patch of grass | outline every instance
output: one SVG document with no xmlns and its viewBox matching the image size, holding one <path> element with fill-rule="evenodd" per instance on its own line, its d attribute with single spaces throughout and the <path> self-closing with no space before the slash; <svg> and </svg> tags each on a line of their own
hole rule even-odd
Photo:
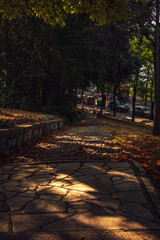
<svg viewBox="0 0 160 240">
<path fill-rule="evenodd" d="M 58 115 L 52 115 L 35 112 L 26 111 L 17 109 L 9 109 L 1 108 L 0 111 L 0 127 L 9 127 L 15 125 L 26 123 L 31 123 L 38 122 L 47 121 L 55 119 L 59 119 Z"/>
<path fill-rule="evenodd" d="M 148 174 L 150 175 L 151 179 L 155 180 L 158 187 L 160 188 L 160 137 L 154 136 L 152 134 L 152 127 L 141 124 L 133 123 L 122 119 L 118 119 L 110 117 L 107 117 L 107 118 L 103 120 L 99 120 L 101 127 L 103 131 L 107 131 L 111 133 L 117 141 L 123 148 L 125 150 L 131 153 L 131 154 L 135 159 L 137 161 L 141 164 L 141 166 L 145 168 Z"/>
</svg>

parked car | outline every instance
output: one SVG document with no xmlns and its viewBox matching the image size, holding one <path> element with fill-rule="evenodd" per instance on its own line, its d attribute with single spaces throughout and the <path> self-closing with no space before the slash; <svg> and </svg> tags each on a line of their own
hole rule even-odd
<svg viewBox="0 0 160 240">
<path fill-rule="evenodd" d="M 111 111 L 112 110 L 114 109 L 114 101 L 110 101 L 108 107 Z M 116 101 L 116 107 L 118 107 L 121 103 L 118 101 Z"/>
<path fill-rule="evenodd" d="M 139 116 L 147 118 L 151 117 L 150 116 L 150 108 L 143 106 L 136 106 L 135 109 L 135 116 Z"/>
<path fill-rule="evenodd" d="M 117 111 L 120 112 L 129 112 L 129 106 L 125 104 L 120 104 L 122 105 L 117 106 Z"/>
<path fill-rule="evenodd" d="M 119 101 L 116 101 L 116 110 L 119 112 L 128 112 L 129 111 L 129 107 L 125 104 L 123 104 Z M 109 106 L 108 106 L 110 110 L 113 110 L 114 108 L 114 103 L 112 100 L 109 104 Z"/>
</svg>

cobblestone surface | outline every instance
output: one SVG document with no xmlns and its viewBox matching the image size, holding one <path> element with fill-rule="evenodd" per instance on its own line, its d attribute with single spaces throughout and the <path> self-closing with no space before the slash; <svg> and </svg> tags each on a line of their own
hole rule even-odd
<svg viewBox="0 0 160 240">
<path fill-rule="evenodd" d="M 34 238 L 28 237 L 27 239 L 88 239 L 159 239 L 160 237 L 158 212 L 147 190 L 148 185 L 144 185 L 142 176 L 137 176 L 136 171 L 139 168 L 132 162 L 118 162 L 111 160 L 114 154 L 123 152 L 121 148 L 109 133 L 101 132 L 96 119 L 89 115 L 86 120 L 83 121 L 78 125 L 50 137 L 46 142 L 39 143 L 33 151 L 18 154 L 14 163 L 1 166 L 0 171 L 0 239 L 21 239 L 15 234 L 24 233 L 41 233 L 41 237 Z M 156 200 L 157 206 L 160 206 L 160 200 L 152 187 L 152 195 Z M 50 234 L 55 233 L 54 238 L 49 234 L 49 238 L 42 237 L 44 233 Z M 148 180 L 143 170 L 143 179 Z M 110 235 L 105 232 L 110 230 Z M 80 238 L 83 233 L 84 237 Z"/>
</svg>

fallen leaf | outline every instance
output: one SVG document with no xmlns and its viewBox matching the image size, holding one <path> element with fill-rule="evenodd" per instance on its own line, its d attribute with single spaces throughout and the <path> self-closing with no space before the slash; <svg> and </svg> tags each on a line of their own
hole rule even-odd
<svg viewBox="0 0 160 240">
<path fill-rule="evenodd" d="M 76 151 L 84 151 L 83 147 L 78 147 L 77 146 Z"/>
<path fill-rule="evenodd" d="M 88 160 L 89 162 L 90 159 L 88 155 L 86 156 L 86 160 Z"/>
<path fill-rule="evenodd" d="M 80 239 L 81 240 L 85 240 L 84 236 L 82 235 Z"/>
<path fill-rule="evenodd" d="M 118 155 L 118 160 L 127 160 L 129 157 L 130 156 L 126 153 L 121 153 L 119 154 Z"/>
</svg>

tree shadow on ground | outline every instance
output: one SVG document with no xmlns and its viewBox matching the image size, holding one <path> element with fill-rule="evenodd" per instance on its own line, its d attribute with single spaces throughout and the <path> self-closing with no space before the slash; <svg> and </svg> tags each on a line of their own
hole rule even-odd
<svg viewBox="0 0 160 240">
<path fill-rule="evenodd" d="M 84 234 L 84 239 L 88 239 L 88 236 L 96 236 L 92 239 L 107 239 L 122 239 L 117 235 L 123 232 L 123 239 L 134 239 L 128 237 L 127 231 L 133 238 L 132 234 L 138 237 L 135 239 L 140 239 L 140 235 L 150 229 L 155 229 L 155 237 L 158 230 L 156 222 L 150 211 L 150 207 L 147 202 L 133 171 L 128 169 L 128 164 L 112 162 L 104 163 L 93 162 L 80 164 L 81 163 L 48 163 L 45 167 L 40 165 L 20 165 L 18 170 L 22 174 L 28 172 L 33 173 L 29 176 L 25 177 L 19 176 L 18 181 L 21 191 L 15 196 L 8 199 L 7 204 L 12 206 L 11 217 L 13 224 L 13 233 L 30 231 L 34 235 L 35 232 L 51 234 L 55 232 L 58 237 L 54 239 L 80 239 L 80 234 Z M 18 203 L 20 197 L 26 199 L 26 203 Z M 11 181 L 7 180 L 6 183 L 12 185 Z M 6 185 L 6 189 L 10 190 Z M 71 237 L 73 233 L 74 238 Z"/>
<path fill-rule="evenodd" d="M 146 199 L 144 192 L 131 167 L 129 162 L 117 162 L 112 160 L 113 155 L 118 154 L 122 151 L 110 135 L 99 131 L 98 125 L 92 123 L 96 120 L 89 119 L 90 125 L 85 125 L 73 127 L 66 132 L 51 136 L 47 141 L 37 144 L 37 148 L 17 155 L 17 159 L 11 168 L 7 170 L 4 165 L 1 169 L 1 173 L 8 174 L 2 182 L 3 187 L 1 191 L 4 195 L 2 202 L 8 205 L 13 234 L 15 235 L 7 235 L 6 239 L 19 239 L 23 236 L 27 240 L 45 239 L 67 240 L 71 239 L 80 240 L 82 235 L 84 235 L 84 240 L 98 239 L 128 239 L 158 239 L 159 234 L 158 221 L 154 215 L 152 207 Z M 1 208 L 2 214 L 9 214 Z"/>
</svg>

